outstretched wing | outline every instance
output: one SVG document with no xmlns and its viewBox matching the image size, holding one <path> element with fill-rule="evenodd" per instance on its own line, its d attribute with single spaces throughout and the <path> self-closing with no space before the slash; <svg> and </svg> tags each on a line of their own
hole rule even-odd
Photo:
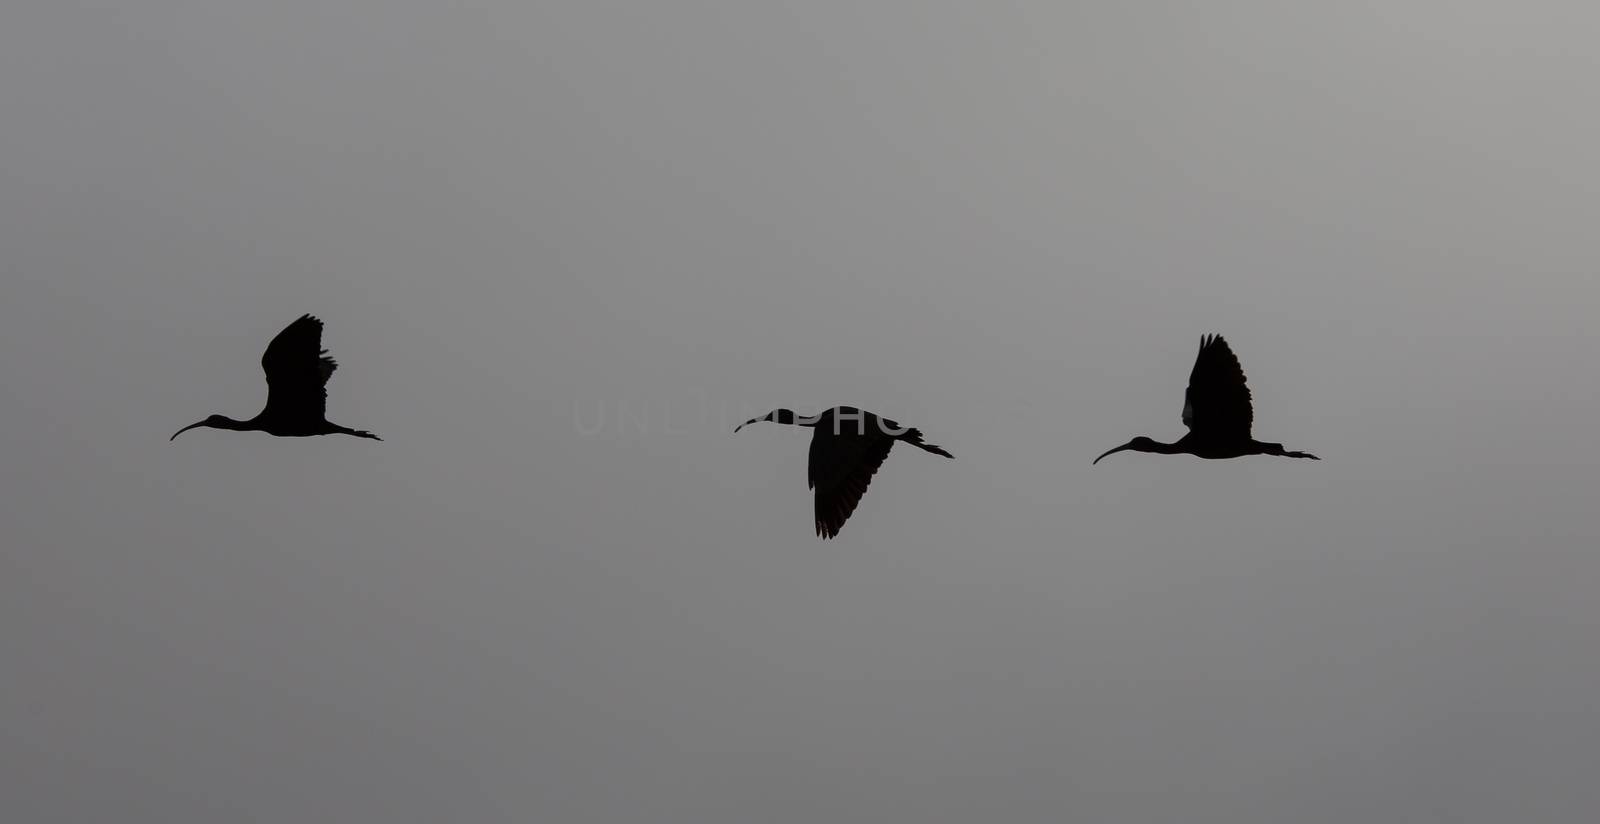
<svg viewBox="0 0 1600 824">
<path fill-rule="evenodd" d="M 305 315 L 293 322 L 279 333 L 268 346 L 262 358 L 262 365 L 269 388 L 269 396 L 262 415 L 286 421 L 303 420 L 319 423 L 325 419 L 326 395 L 325 385 L 338 364 L 319 346 L 324 323 L 311 315 Z"/>
<path fill-rule="evenodd" d="M 814 428 L 808 463 L 809 486 L 815 490 L 815 520 L 817 535 L 826 538 L 834 538 L 857 506 L 869 483 L 891 450 L 894 440 L 874 426 L 859 428 L 853 425 L 843 426 L 837 435 L 830 424 L 824 423 Z"/>
<path fill-rule="evenodd" d="M 1253 420 L 1251 397 L 1242 368 L 1228 344 L 1220 335 L 1203 336 L 1187 389 L 1183 420 L 1194 436 L 1206 439 L 1250 439 Z"/>
</svg>

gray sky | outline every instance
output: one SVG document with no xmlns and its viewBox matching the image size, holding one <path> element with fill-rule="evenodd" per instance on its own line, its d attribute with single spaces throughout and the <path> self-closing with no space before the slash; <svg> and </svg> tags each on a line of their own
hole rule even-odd
<svg viewBox="0 0 1600 824">
<path fill-rule="evenodd" d="M 1600 550 L 1595 307 L 1600 299 L 1600 117 L 1593 106 L 1600 14 L 1591 3 L 1385 3 L 523 2 L 35 2 L 0 10 L 0 453 L 6 457 L 0 587 L 0 813 L 13 822 L 1182 822 L 1570 822 L 1600 810 Z M 958 460 L 896 449 L 837 542 L 815 539 L 805 481 L 806 431 L 732 425 L 766 409 L 843 403 L 917 425 Z M 1253 383 L 1258 437 L 1322 454 L 1324 462 L 1096 454 L 1139 433 L 1174 440 L 1196 341 L 1209 330 L 1227 334 Z M 211 412 L 250 417 L 266 397 L 257 359 L 272 335 L 304 311 L 321 315 L 335 357 L 329 418 L 387 441 L 172 431 Z"/>
</svg>

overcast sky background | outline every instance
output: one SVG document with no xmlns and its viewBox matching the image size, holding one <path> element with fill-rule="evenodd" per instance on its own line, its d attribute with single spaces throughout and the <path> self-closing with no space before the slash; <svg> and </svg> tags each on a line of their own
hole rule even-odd
<svg viewBox="0 0 1600 824">
<path fill-rule="evenodd" d="M 0 389 L 3 393 L 0 614 L 0 816 L 15 822 L 1091 822 L 1274 823 L 1583 821 L 1600 808 L 1600 438 L 1595 308 L 1600 298 L 1600 11 L 1587 2 L 1165 3 L 749 2 L 32 2 L 0 10 Z M 853 404 L 921 428 L 958 460 L 896 449 L 836 543 L 813 537 L 804 430 L 732 425 L 770 408 Z M 1096 454 L 1141 433 L 1173 441 L 1198 337 L 1227 334 L 1253 384 L 1258 437 L 1321 454 L 1323 462 Z M 178 428 L 216 412 L 247 419 L 266 398 L 258 357 L 275 332 L 306 311 L 320 315 L 338 371 L 328 417 L 387 439 L 295 439 Z"/>
</svg>

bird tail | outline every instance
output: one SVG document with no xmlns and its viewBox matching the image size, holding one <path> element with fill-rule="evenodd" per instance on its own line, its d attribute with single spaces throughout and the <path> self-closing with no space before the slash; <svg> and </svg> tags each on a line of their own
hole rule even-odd
<svg viewBox="0 0 1600 824">
<path fill-rule="evenodd" d="M 899 439 L 909 444 L 934 454 L 952 459 L 955 457 L 940 446 L 925 443 L 921 431 L 915 428 L 909 428 Z"/>
<path fill-rule="evenodd" d="M 1282 444 L 1273 443 L 1265 444 L 1266 449 L 1266 454 L 1303 459 L 1320 460 L 1318 456 L 1307 452 L 1299 451 L 1291 451 L 1285 450 Z"/>
</svg>

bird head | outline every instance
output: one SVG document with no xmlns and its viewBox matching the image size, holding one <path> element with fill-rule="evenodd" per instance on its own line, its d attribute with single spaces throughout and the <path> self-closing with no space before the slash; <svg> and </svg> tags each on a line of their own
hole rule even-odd
<svg viewBox="0 0 1600 824">
<path fill-rule="evenodd" d="M 191 429 L 202 427 L 206 427 L 224 429 L 232 428 L 237 422 L 218 414 L 213 414 L 203 420 L 187 426 L 179 430 L 169 439 L 169 442 L 176 439 L 177 436 Z"/>
<path fill-rule="evenodd" d="M 1103 458 L 1118 452 L 1128 450 L 1146 452 L 1156 451 L 1157 444 L 1154 440 L 1146 436 L 1137 436 L 1125 444 L 1110 450 L 1097 457 L 1093 463 L 1097 464 Z"/>
</svg>

